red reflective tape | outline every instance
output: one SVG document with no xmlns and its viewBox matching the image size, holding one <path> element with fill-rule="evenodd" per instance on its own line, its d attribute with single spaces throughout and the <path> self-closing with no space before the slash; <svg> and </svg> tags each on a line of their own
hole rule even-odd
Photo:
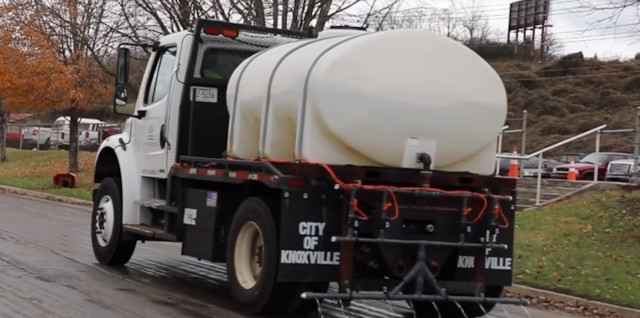
<svg viewBox="0 0 640 318">
<path fill-rule="evenodd" d="M 200 168 L 198 169 L 197 170 L 197 174 L 200 175 L 207 175 L 208 171 L 207 170 L 209 169 Z"/>
</svg>

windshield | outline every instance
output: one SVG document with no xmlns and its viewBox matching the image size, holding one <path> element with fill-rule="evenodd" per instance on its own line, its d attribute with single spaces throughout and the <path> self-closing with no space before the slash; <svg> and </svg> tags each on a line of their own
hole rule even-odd
<svg viewBox="0 0 640 318">
<path fill-rule="evenodd" d="M 583 155 L 577 155 L 579 154 L 572 155 L 569 154 L 565 155 L 560 155 L 558 159 L 558 161 L 563 162 L 569 162 L 573 159 L 575 161 L 577 161 L 581 159 Z"/>
<path fill-rule="evenodd" d="M 599 154 L 593 153 L 595 154 L 590 154 L 585 157 L 578 162 L 596 164 L 594 163 L 600 164 L 605 163 L 608 157 L 606 154 Z"/>
</svg>

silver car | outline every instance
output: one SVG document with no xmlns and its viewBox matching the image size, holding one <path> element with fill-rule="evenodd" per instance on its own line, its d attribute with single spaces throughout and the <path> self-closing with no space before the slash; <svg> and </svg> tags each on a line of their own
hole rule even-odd
<svg viewBox="0 0 640 318">
<path fill-rule="evenodd" d="M 605 181 L 624 182 L 630 182 L 632 177 L 632 168 L 634 161 L 633 159 L 623 159 L 619 160 L 611 161 L 608 166 L 605 178 Z M 640 171 L 637 166 L 636 172 Z"/>
</svg>

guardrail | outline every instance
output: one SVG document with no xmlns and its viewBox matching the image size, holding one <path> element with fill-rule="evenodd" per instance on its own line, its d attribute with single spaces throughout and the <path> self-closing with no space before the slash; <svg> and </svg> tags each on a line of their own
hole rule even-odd
<svg viewBox="0 0 640 318">
<path fill-rule="evenodd" d="M 608 126 L 605 124 L 585 132 L 566 139 L 557 143 L 537 151 L 528 155 L 521 155 L 517 156 L 498 154 L 495 157 L 503 159 L 509 159 L 526 160 L 538 156 L 538 167 L 536 191 L 536 205 L 540 205 L 541 188 L 542 180 L 542 170 L 543 154 L 548 151 L 552 150 L 576 140 L 596 133 L 596 139 L 595 152 L 599 152 L 600 148 L 600 138 L 602 131 Z M 594 162 L 594 182 L 598 181 L 598 164 Z M 499 161 L 497 164 L 497 171 L 499 171 Z M 506 125 L 503 130 L 509 127 Z"/>
</svg>

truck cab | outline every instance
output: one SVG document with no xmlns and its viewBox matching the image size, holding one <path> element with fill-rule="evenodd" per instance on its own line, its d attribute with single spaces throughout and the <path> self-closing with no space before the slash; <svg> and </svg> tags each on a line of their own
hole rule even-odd
<svg viewBox="0 0 640 318">
<path fill-rule="evenodd" d="M 420 317 L 442 312 L 443 316 L 454 318 L 482 316 L 498 302 L 522 304 L 523 300 L 499 298 L 503 286 L 511 284 L 511 273 L 515 185 L 515 180 L 462 173 L 429 172 L 430 162 L 428 155 L 413 158 L 423 169 L 390 168 L 256 159 L 230 158 L 227 152 L 233 117 L 227 105 L 227 94 L 241 94 L 241 88 L 227 93 L 230 78 L 243 76 L 244 67 L 272 47 L 297 41 L 323 41 L 310 33 L 200 20 L 193 31 L 184 31 L 162 37 L 155 44 L 141 47 L 151 51 L 132 113 L 121 133 L 107 137 L 98 149 L 94 180 L 100 186 L 94 191 L 91 234 L 95 258 L 103 264 L 120 265 L 129 262 L 138 241 L 166 241 L 182 243 L 182 254 L 203 260 L 226 263 L 230 292 L 239 309 L 252 314 L 292 314 L 315 309 L 318 299 L 379 299 L 411 301 Z M 128 102 L 129 57 L 142 50 L 121 46 L 118 51 L 114 107 L 116 111 Z M 339 293 L 327 293 L 330 281 L 340 283 Z M 473 302 L 462 306 L 466 312 L 462 312 L 452 301 Z M 435 308 L 428 300 L 439 300 L 444 304 Z"/>
</svg>

